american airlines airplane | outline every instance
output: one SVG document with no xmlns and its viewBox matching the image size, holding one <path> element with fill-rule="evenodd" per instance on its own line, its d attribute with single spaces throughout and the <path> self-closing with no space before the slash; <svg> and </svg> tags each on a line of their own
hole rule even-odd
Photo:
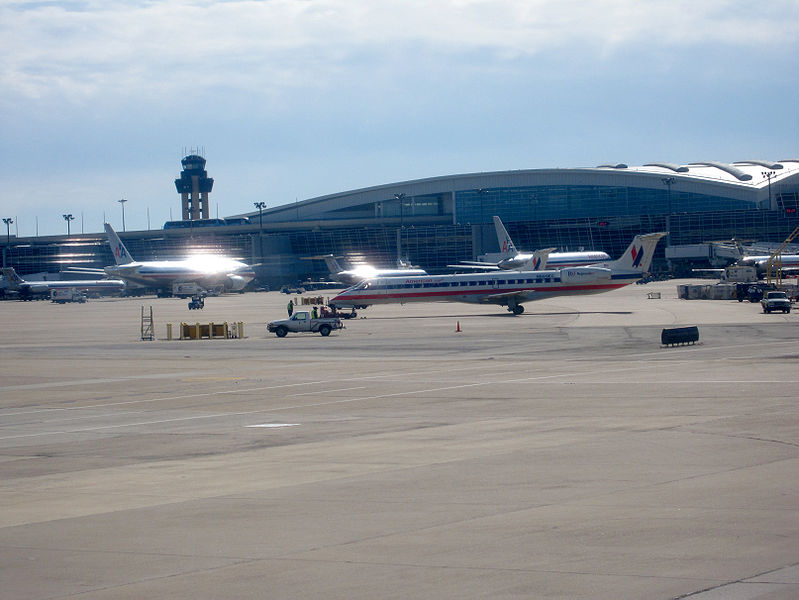
<svg viewBox="0 0 799 600">
<path fill-rule="evenodd" d="M 40 294 L 42 295 L 49 294 L 52 289 L 68 289 L 73 288 L 82 292 L 111 293 L 120 293 L 125 291 L 126 285 L 124 281 L 116 279 L 72 280 L 46 281 L 27 281 L 18 275 L 13 267 L 1 269 L 8 283 L 8 289 L 16 292 L 23 298 L 27 299 L 34 295 Z"/>
<path fill-rule="evenodd" d="M 427 275 L 426 271 L 422 269 L 405 265 L 405 263 L 399 261 L 398 268 L 393 269 L 379 268 L 366 264 L 359 265 L 353 269 L 344 270 L 333 255 L 329 254 L 324 256 L 325 261 L 331 275 L 337 280 L 349 285 L 353 285 L 365 279 L 377 277 L 412 276 L 420 276 Z"/>
<path fill-rule="evenodd" d="M 103 269 L 107 274 L 143 286 L 171 291 L 173 285 L 180 283 L 194 283 L 206 289 L 222 287 L 227 291 L 241 291 L 256 275 L 250 266 L 240 261 L 226 257 L 213 255 L 196 255 L 180 260 L 169 260 L 138 262 L 133 259 L 110 224 L 106 223 L 105 228 L 116 264 Z"/>
<path fill-rule="evenodd" d="M 530 262 L 534 254 L 518 251 L 512 239 L 506 230 L 501 220 L 497 215 L 493 219 L 501 253 L 508 256 L 497 262 L 466 261 L 460 265 L 448 265 L 452 267 L 466 269 L 493 270 L 522 270 L 531 268 Z M 606 253 L 601 251 L 589 251 L 585 252 L 579 252 L 549 253 L 548 264 L 551 268 L 559 268 L 592 265 L 600 265 L 611 260 L 610 256 Z"/>
<path fill-rule="evenodd" d="M 359 307 L 377 304 L 440 301 L 493 304 L 504 306 L 515 315 L 523 313 L 522 303 L 562 295 L 577 295 L 601 293 L 626 286 L 640 279 L 648 270 L 658 241 L 667 233 L 652 233 L 636 236 L 621 258 L 601 266 L 581 266 L 539 271 L 491 272 L 434 276 L 377 278 L 365 280 L 345 290 L 331 300 L 329 305 L 339 308 Z"/>
<path fill-rule="evenodd" d="M 759 276 L 763 276 L 766 273 L 767 265 L 770 255 L 759 255 L 757 256 L 745 256 L 738 260 L 736 264 L 744 266 L 754 266 Z M 773 264 L 775 269 L 779 263 L 783 272 L 795 272 L 799 270 L 799 255 L 791 254 L 781 254 L 778 260 L 776 257 Z"/>
</svg>

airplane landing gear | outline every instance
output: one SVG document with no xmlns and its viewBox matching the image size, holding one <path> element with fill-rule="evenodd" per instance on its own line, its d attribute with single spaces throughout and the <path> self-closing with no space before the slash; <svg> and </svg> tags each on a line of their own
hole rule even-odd
<svg viewBox="0 0 799 600">
<path fill-rule="evenodd" d="M 515 302 L 509 302 L 508 307 L 508 311 L 514 314 L 515 315 L 520 315 L 524 312 L 524 308 L 522 305 L 518 304 L 514 301 Z"/>
</svg>

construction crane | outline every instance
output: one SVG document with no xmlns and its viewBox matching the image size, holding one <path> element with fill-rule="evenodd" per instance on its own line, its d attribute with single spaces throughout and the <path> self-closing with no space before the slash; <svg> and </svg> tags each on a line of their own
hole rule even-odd
<svg viewBox="0 0 799 600">
<path fill-rule="evenodd" d="M 769 258 L 768 257 L 766 268 L 766 280 L 768 284 L 772 284 L 772 278 L 778 289 L 782 283 L 782 252 L 799 234 L 799 227 L 797 227 L 785 240 Z"/>
</svg>

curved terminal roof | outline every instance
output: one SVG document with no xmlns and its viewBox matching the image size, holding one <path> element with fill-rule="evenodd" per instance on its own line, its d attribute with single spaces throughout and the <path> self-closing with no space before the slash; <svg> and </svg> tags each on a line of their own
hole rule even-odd
<svg viewBox="0 0 799 600">
<path fill-rule="evenodd" d="M 662 187 L 662 176 L 677 177 L 677 181 L 691 184 L 707 193 L 738 198 L 747 198 L 755 202 L 763 198 L 759 196 L 770 185 L 789 182 L 799 188 L 799 159 L 772 161 L 757 159 L 727 163 L 716 161 L 701 161 L 684 164 L 665 162 L 653 162 L 638 166 L 630 166 L 625 163 L 609 163 L 590 168 L 537 169 L 458 174 L 391 183 L 332 194 L 265 209 L 261 215 L 264 222 L 278 222 L 317 219 L 325 220 L 335 218 L 333 213 L 353 207 L 393 200 L 399 195 L 410 197 L 429 196 L 439 194 L 448 195 L 461 191 L 506 187 L 582 185 L 601 186 Z M 257 216 L 259 212 L 255 211 L 240 216 Z"/>
</svg>

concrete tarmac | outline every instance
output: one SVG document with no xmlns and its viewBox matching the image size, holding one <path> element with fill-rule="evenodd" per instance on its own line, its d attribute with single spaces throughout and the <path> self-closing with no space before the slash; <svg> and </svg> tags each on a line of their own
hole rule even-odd
<svg viewBox="0 0 799 600">
<path fill-rule="evenodd" d="M 764 315 L 757 304 L 677 299 L 676 281 L 637 285 L 600 295 L 531 302 L 518 318 L 498 307 L 443 303 L 370 307 L 332 336 L 267 334 L 265 322 L 285 316 L 287 296 L 274 292 L 208 298 L 203 311 L 189 311 L 184 300 L 146 298 L 91 300 L 85 304 L 0 302 L 0 595 L 3 599 L 396 598 L 786 599 L 799 597 L 799 334 L 799 313 Z M 246 340 L 165 341 L 166 323 L 244 321 Z M 699 325 L 699 345 L 665 348 L 659 344 L 662 327 Z M 140 307 L 153 307 L 157 341 L 140 341 Z"/>
</svg>

